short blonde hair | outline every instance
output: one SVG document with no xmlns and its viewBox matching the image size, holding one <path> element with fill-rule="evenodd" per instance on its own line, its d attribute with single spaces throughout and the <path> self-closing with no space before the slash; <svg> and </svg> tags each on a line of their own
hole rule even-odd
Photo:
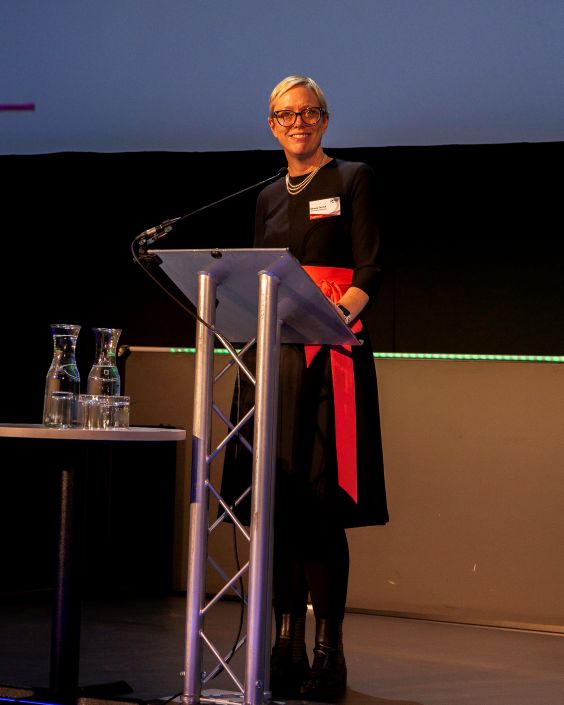
<svg viewBox="0 0 564 705">
<path fill-rule="evenodd" d="M 319 105 L 328 115 L 328 108 L 326 99 L 322 90 L 318 84 L 313 79 L 306 76 L 292 75 L 285 78 L 277 84 L 270 95 L 269 104 L 269 116 L 273 118 L 273 106 L 280 97 L 289 90 L 297 86 L 305 86 L 313 91 L 319 101 Z"/>
</svg>

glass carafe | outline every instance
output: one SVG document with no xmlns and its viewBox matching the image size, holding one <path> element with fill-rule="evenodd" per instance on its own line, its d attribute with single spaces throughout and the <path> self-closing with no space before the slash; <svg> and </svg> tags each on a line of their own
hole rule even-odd
<svg viewBox="0 0 564 705">
<path fill-rule="evenodd" d="M 90 371 L 87 382 L 87 393 L 90 395 L 108 395 L 115 396 L 120 395 L 121 386 L 119 373 L 116 362 L 117 344 L 121 333 L 121 329 L 102 328 L 93 328 L 96 341 L 95 361 Z"/>
<path fill-rule="evenodd" d="M 51 328 L 53 337 L 54 349 L 53 359 L 46 378 L 43 417 L 43 424 L 50 427 L 65 428 L 77 425 L 78 407 L 78 398 L 80 391 L 80 377 L 75 357 L 77 340 L 81 326 L 72 324 L 52 324 Z"/>
</svg>

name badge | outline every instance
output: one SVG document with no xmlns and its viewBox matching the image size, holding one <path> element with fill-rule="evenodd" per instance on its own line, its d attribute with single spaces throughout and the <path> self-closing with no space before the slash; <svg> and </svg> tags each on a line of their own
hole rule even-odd
<svg viewBox="0 0 564 705">
<path fill-rule="evenodd" d="M 309 216 L 310 220 L 328 217 L 332 217 L 341 215 L 340 197 L 333 197 L 331 198 L 323 199 L 309 202 Z"/>
</svg>

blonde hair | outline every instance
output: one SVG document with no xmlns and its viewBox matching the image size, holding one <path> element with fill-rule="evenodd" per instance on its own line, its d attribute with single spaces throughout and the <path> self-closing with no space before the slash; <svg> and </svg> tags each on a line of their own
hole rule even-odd
<svg viewBox="0 0 564 705">
<path fill-rule="evenodd" d="M 312 90 L 316 96 L 319 102 L 319 106 L 328 114 L 328 108 L 326 99 L 322 90 L 318 84 L 311 78 L 304 76 L 296 75 L 292 75 L 285 78 L 277 84 L 270 95 L 269 104 L 269 116 L 273 117 L 273 107 L 277 100 L 285 93 L 294 87 L 303 85 Z"/>
</svg>

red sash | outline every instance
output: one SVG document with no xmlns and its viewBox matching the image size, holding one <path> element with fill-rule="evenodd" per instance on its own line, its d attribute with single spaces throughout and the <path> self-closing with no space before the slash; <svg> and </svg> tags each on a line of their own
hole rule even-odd
<svg viewBox="0 0 564 705">
<path fill-rule="evenodd" d="M 331 345 L 330 349 L 334 403 L 336 446 L 339 485 L 349 494 L 354 501 L 358 503 L 357 472 L 356 422 L 355 387 L 351 345 Z M 329 299 L 335 303 L 339 301 L 351 284 L 353 271 L 346 268 L 315 266 L 304 266 L 303 268 Z M 317 345 L 305 345 L 306 363 L 308 367 L 321 346 Z M 356 333 L 362 329 L 362 323 L 357 319 L 351 328 Z"/>
</svg>

